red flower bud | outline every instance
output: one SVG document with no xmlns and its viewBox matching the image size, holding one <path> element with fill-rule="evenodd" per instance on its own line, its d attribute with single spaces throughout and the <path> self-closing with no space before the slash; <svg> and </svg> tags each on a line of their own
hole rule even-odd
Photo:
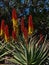
<svg viewBox="0 0 49 65">
<path fill-rule="evenodd" d="M 24 18 L 22 16 L 21 23 L 21 31 L 24 32 Z"/>
<path fill-rule="evenodd" d="M 28 23 L 30 27 L 33 27 L 32 16 L 30 14 L 29 18 Z"/>
<path fill-rule="evenodd" d="M 28 37 L 28 31 L 26 27 L 25 26 L 24 31 L 23 35 L 24 33 L 24 38 L 27 39 Z"/>
<path fill-rule="evenodd" d="M 15 41 L 16 37 L 16 31 L 12 31 L 12 37 Z"/>
<path fill-rule="evenodd" d="M 16 10 L 17 9 L 13 8 L 12 13 L 12 20 L 14 17 L 15 21 L 17 19 Z"/>
<path fill-rule="evenodd" d="M 4 30 L 5 35 L 5 39 L 7 43 L 9 40 L 9 34 L 8 25 L 5 26 L 5 32 Z"/>
</svg>

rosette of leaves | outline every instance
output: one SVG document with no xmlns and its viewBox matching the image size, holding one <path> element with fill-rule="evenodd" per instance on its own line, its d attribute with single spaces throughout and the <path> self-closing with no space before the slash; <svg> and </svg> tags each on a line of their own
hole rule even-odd
<svg viewBox="0 0 49 65">
<path fill-rule="evenodd" d="M 7 49 L 11 51 L 13 57 L 9 59 L 5 59 L 13 63 L 23 65 L 45 65 L 43 64 L 47 65 L 44 63 L 46 62 L 47 64 L 48 65 L 48 62 L 49 60 L 48 57 L 49 59 L 48 55 L 49 57 L 48 53 L 49 55 L 48 50 L 49 50 L 48 47 L 48 41 L 46 40 L 46 36 L 44 41 L 43 44 L 41 40 L 42 38 L 39 40 L 36 39 L 36 37 L 30 38 L 30 40 L 26 45 L 26 42 L 24 40 L 22 41 L 19 40 L 18 42 L 13 42 L 13 40 L 11 44 L 10 42 L 10 46 L 14 49 L 13 53 L 12 51 L 13 50 Z M 47 59 L 48 61 L 46 61 Z"/>
</svg>

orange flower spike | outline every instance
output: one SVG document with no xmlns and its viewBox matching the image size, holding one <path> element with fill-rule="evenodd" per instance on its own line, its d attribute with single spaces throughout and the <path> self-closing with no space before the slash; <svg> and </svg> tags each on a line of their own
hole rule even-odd
<svg viewBox="0 0 49 65">
<path fill-rule="evenodd" d="M 8 42 L 9 40 L 9 35 L 8 24 L 7 26 L 6 24 L 4 33 L 5 35 L 5 41 Z"/>
<path fill-rule="evenodd" d="M 17 36 L 18 34 L 18 21 L 17 17 L 16 10 L 17 9 L 13 8 L 12 13 L 12 20 L 13 26 L 13 30 L 16 31 Z"/>
<path fill-rule="evenodd" d="M 23 35 L 24 33 L 24 38 L 27 39 L 28 37 L 28 31 L 26 27 L 24 29 Z"/>
<path fill-rule="evenodd" d="M 1 22 L 1 35 L 3 35 L 5 26 L 5 21 L 3 19 Z"/>
<path fill-rule="evenodd" d="M 17 22 L 17 17 L 15 8 L 13 8 L 12 12 L 12 16 L 13 28 L 17 26 L 18 20 Z"/>
<path fill-rule="evenodd" d="M 24 32 L 24 18 L 22 16 L 21 23 L 21 31 Z"/>
<path fill-rule="evenodd" d="M 28 34 L 31 35 L 33 33 L 34 29 L 34 24 L 32 20 L 32 16 L 30 14 L 28 21 Z"/>
<path fill-rule="evenodd" d="M 16 39 L 16 32 L 14 31 L 12 31 L 12 37 L 15 41 Z"/>
</svg>

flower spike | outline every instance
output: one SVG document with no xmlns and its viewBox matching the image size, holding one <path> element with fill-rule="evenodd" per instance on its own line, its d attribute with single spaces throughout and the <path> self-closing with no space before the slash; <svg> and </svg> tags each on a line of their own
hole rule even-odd
<svg viewBox="0 0 49 65">
<path fill-rule="evenodd" d="M 8 42 L 9 40 L 9 34 L 8 25 L 6 25 L 5 28 L 5 33 L 4 31 L 5 37 L 5 41 Z"/>
<path fill-rule="evenodd" d="M 32 16 L 30 15 L 29 14 L 28 25 L 28 34 L 31 35 L 33 33 L 34 29 L 34 25 L 32 20 Z"/>
</svg>

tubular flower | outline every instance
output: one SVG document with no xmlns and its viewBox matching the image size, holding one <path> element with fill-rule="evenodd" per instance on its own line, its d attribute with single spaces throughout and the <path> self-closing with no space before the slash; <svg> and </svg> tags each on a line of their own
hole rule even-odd
<svg viewBox="0 0 49 65">
<path fill-rule="evenodd" d="M 23 35 L 24 33 L 24 38 L 27 39 L 28 37 L 28 31 L 26 27 L 24 29 Z"/>
<path fill-rule="evenodd" d="M 4 32 L 5 36 L 5 41 L 8 42 L 9 40 L 9 34 L 8 25 L 6 25 L 5 28 Z"/>
<path fill-rule="evenodd" d="M 21 23 L 21 31 L 24 32 L 24 18 L 22 16 Z"/>
<path fill-rule="evenodd" d="M 34 29 L 34 25 L 32 20 L 32 16 L 30 14 L 28 21 L 28 34 L 31 35 L 33 33 Z"/>
<path fill-rule="evenodd" d="M 0 30 L 1 34 L 2 35 L 3 35 L 5 26 L 5 21 L 3 19 L 1 22 L 1 32 Z"/>
<path fill-rule="evenodd" d="M 16 12 L 15 8 L 13 8 L 12 13 L 12 17 L 13 29 L 15 32 L 17 30 L 18 33 L 18 22 Z"/>
<path fill-rule="evenodd" d="M 14 31 L 12 31 L 12 37 L 15 41 L 16 37 L 16 32 Z"/>
</svg>

